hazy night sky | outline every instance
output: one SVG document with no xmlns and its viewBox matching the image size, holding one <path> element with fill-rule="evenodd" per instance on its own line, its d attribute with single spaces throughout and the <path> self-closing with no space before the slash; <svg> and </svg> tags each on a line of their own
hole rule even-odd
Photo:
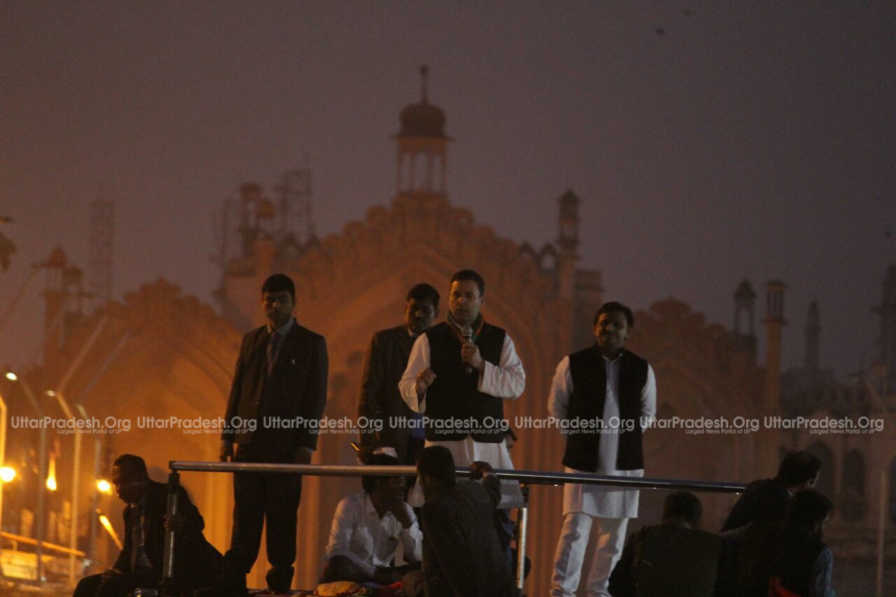
<svg viewBox="0 0 896 597">
<path fill-rule="evenodd" d="M 872 358 L 878 323 L 869 308 L 880 301 L 885 266 L 896 261 L 895 153 L 896 9 L 892 3 L 813 2 L 800 9 L 785 3 L 732 3 L 726 7 L 691 3 L 519 2 L 4 2 L 0 10 L 0 214 L 15 218 L 0 231 L 18 244 L 12 269 L 0 275 L 0 314 L 4 311 L 32 265 L 60 243 L 75 263 L 87 268 L 89 204 L 101 186 L 117 206 L 115 285 L 117 296 L 162 276 L 209 303 L 219 274 L 208 259 L 212 250 L 211 211 L 246 179 L 269 186 L 307 154 L 314 174 L 314 214 L 319 234 L 332 234 L 376 204 L 388 204 L 394 193 L 394 142 L 400 108 L 419 99 L 418 64 L 430 64 L 430 98 L 448 114 L 450 199 L 504 236 L 539 247 L 555 235 L 556 197 L 570 187 L 582 198 L 582 267 L 602 269 L 607 295 L 641 308 L 672 295 L 727 327 L 731 325 L 733 289 L 747 275 L 758 292 L 757 313 L 761 321 L 765 280 L 778 277 L 787 282 L 784 366 L 800 363 L 807 301 L 818 299 L 822 318 L 822 363 L 846 374 Z M 42 317 L 41 277 L 0 334 L 0 361 L 20 365 L 36 358 Z"/>
</svg>

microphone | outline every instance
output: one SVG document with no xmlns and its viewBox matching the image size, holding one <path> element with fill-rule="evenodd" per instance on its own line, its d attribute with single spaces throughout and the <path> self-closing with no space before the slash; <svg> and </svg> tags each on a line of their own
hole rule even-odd
<svg viewBox="0 0 896 597">
<path fill-rule="evenodd" d="M 464 343 L 472 343 L 472 339 L 473 331 L 471 326 L 467 325 L 462 330 L 462 334 L 464 339 Z M 467 363 L 465 366 L 465 371 L 467 375 L 471 375 L 474 371 L 473 366 Z"/>
</svg>

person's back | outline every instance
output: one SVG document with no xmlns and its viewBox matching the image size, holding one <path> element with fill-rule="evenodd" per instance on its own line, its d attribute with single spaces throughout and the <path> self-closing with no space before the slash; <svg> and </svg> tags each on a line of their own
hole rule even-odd
<svg viewBox="0 0 896 597">
<path fill-rule="evenodd" d="M 788 509 L 790 498 L 788 491 L 781 484 L 767 483 L 760 487 L 756 494 L 755 519 L 747 525 L 722 534 L 723 542 L 722 555 L 720 559 L 717 593 L 720 596 L 767 597 L 770 577 L 776 548 Z"/>
<path fill-rule="evenodd" d="M 665 499 L 663 521 L 660 525 L 647 526 L 632 535 L 627 542 L 622 555 L 610 577 L 609 590 L 614 597 L 711 597 L 714 590 L 722 542 L 720 536 L 699 530 L 703 507 L 696 496 L 689 492 L 674 492 Z"/>
<path fill-rule="evenodd" d="M 437 498 L 426 502 L 422 511 L 424 539 L 424 572 L 427 596 L 499 597 L 507 594 L 512 586 L 511 574 L 494 525 L 495 498 L 479 483 L 472 481 L 458 481 L 455 485 Z M 493 477 L 488 477 L 485 482 L 496 481 Z M 498 491 L 495 483 L 494 492 Z"/>
<path fill-rule="evenodd" d="M 711 597 L 714 589 L 721 546 L 721 538 L 709 532 L 672 525 L 658 525 L 641 529 L 640 554 L 636 566 L 638 597 Z"/>
<path fill-rule="evenodd" d="M 781 489 L 791 494 L 801 490 L 813 487 L 820 473 L 821 462 L 817 457 L 806 451 L 789 452 L 782 460 L 776 477 L 769 479 L 763 479 L 751 482 L 732 508 L 721 529 L 722 532 L 730 531 L 748 524 L 756 519 L 762 507 L 760 503 L 762 496 Z"/>
<path fill-rule="evenodd" d="M 781 522 L 755 521 L 745 526 L 722 534 L 723 546 L 718 574 L 719 586 L 717 593 L 720 597 L 767 597 L 772 568 L 772 562 L 781 532 Z"/>
<path fill-rule="evenodd" d="M 793 499 L 792 508 L 776 549 L 776 556 L 772 566 L 772 575 L 777 585 L 805 597 L 833 597 L 834 593 L 831 583 L 833 560 L 832 552 L 824 543 L 822 539 L 824 523 L 833 507 L 832 503 L 825 495 L 813 490 L 805 490 L 796 494 Z"/>
</svg>

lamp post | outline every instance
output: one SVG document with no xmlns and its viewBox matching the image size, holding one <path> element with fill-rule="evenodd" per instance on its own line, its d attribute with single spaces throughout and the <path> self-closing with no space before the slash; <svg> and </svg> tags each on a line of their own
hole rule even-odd
<svg viewBox="0 0 896 597">
<path fill-rule="evenodd" d="M 75 577 L 75 557 L 74 553 L 77 549 L 77 517 L 79 502 L 80 459 L 81 443 L 83 431 L 78 423 L 62 393 L 54 390 L 47 390 L 46 395 L 56 399 L 67 418 L 72 421 L 74 429 L 74 456 L 72 476 L 71 506 L 69 547 L 71 551 L 69 555 L 69 584 L 74 587 Z M 81 411 L 84 409 L 78 405 Z"/>
<path fill-rule="evenodd" d="M 36 558 L 36 582 L 41 585 L 44 580 L 42 558 L 45 522 L 44 517 L 45 506 L 44 501 L 44 484 L 46 476 L 46 425 L 41 421 L 39 432 L 39 482 L 37 486 L 37 522 L 35 534 L 36 544 L 35 548 Z M 39 404 L 28 383 L 23 379 L 18 377 L 14 371 L 7 371 L 5 377 L 10 381 L 20 383 L 28 400 L 38 416 L 42 418 L 43 414 Z"/>
<path fill-rule="evenodd" d="M 101 487 L 98 480 L 102 448 L 102 442 L 101 435 L 95 433 L 94 438 L 93 473 L 92 480 L 96 480 L 96 487 L 92 486 L 91 493 L 92 498 L 90 507 L 88 543 L 88 560 L 92 566 L 96 559 L 96 547 L 97 525 L 98 521 L 95 513 L 99 507 L 99 494 L 108 492 L 111 493 L 111 485 L 106 481 L 107 488 Z M 86 410 L 81 404 L 75 405 L 85 422 L 88 418 Z"/>
</svg>

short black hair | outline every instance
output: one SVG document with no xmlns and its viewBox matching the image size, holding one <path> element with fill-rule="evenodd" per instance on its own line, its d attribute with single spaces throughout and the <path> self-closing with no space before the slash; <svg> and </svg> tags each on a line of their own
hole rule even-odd
<svg viewBox="0 0 896 597">
<path fill-rule="evenodd" d="M 782 460 L 776 477 L 786 486 L 791 487 L 805 483 L 816 477 L 820 471 L 821 465 L 821 460 L 813 454 L 807 451 L 798 451 L 788 453 Z"/>
<path fill-rule="evenodd" d="M 438 292 L 434 287 L 427 283 L 418 283 L 409 290 L 406 297 L 406 301 L 416 300 L 420 302 L 429 301 L 436 310 L 438 307 L 440 296 Z"/>
<path fill-rule="evenodd" d="M 112 466 L 117 466 L 123 475 L 128 477 L 137 476 L 141 478 L 147 478 L 148 474 L 145 462 L 142 457 L 132 454 L 122 454 L 115 459 Z"/>
<path fill-rule="evenodd" d="M 820 492 L 813 489 L 806 489 L 798 492 L 792 498 L 788 520 L 788 526 L 808 532 L 812 532 L 817 524 L 825 520 L 833 508 L 833 503 L 829 498 Z"/>
<path fill-rule="evenodd" d="M 269 293 L 287 291 L 289 292 L 293 302 L 295 302 L 295 285 L 292 279 L 288 276 L 282 273 L 277 273 L 268 277 L 262 285 L 261 292 L 263 294 L 267 292 Z"/>
<path fill-rule="evenodd" d="M 623 313 L 626 319 L 628 327 L 630 328 L 634 327 L 634 316 L 632 311 L 628 306 L 616 301 L 612 301 L 603 303 L 595 314 L 592 326 L 596 325 L 601 314 L 606 313 L 614 312 L 618 311 Z"/>
<path fill-rule="evenodd" d="M 387 466 L 400 464 L 400 461 L 395 457 L 388 454 L 376 453 L 368 457 L 365 462 L 365 465 L 372 466 L 378 466 L 383 465 Z M 361 479 L 363 489 L 367 494 L 371 494 L 376 488 L 380 481 L 390 478 L 388 476 L 374 475 L 363 475 Z"/>
<path fill-rule="evenodd" d="M 702 505 L 697 496 L 690 492 L 686 491 L 676 491 L 668 495 L 664 502 L 663 519 L 679 518 L 685 520 L 694 527 L 698 527 L 702 516 Z"/>
<path fill-rule="evenodd" d="M 455 484 L 455 464 L 451 453 L 446 447 L 437 445 L 424 448 L 421 453 L 417 463 L 417 468 L 420 475 L 427 475 L 438 480 L 448 487 L 453 487 Z"/>
<path fill-rule="evenodd" d="M 470 269 L 462 269 L 453 274 L 449 282 L 449 286 L 456 281 L 472 280 L 476 283 L 480 293 L 480 296 L 484 296 L 485 292 L 485 284 L 484 280 L 480 274 L 474 270 Z"/>
</svg>

